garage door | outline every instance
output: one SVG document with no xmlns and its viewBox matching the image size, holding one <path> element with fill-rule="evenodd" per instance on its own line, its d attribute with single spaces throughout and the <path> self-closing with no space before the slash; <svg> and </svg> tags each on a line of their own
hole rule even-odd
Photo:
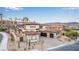
<svg viewBox="0 0 79 59">
<path fill-rule="evenodd" d="M 41 36 L 46 37 L 47 37 L 47 33 L 41 33 Z"/>
<path fill-rule="evenodd" d="M 50 38 L 53 38 L 54 36 L 54 34 L 50 34 Z"/>
</svg>

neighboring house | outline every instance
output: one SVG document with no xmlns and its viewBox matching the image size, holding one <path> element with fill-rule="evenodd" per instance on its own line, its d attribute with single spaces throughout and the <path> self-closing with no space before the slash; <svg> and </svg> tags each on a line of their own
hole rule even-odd
<svg viewBox="0 0 79 59">
<path fill-rule="evenodd" d="M 49 25 L 45 24 L 41 26 L 43 27 L 40 29 L 41 35 L 42 36 L 52 38 L 57 38 L 55 37 L 59 34 L 57 33 L 60 33 L 63 29 L 64 28 L 62 24 L 53 24 Z"/>
</svg>

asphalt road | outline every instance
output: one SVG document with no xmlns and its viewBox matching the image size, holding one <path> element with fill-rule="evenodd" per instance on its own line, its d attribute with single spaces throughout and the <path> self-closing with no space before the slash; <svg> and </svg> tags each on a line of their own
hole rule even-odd
<svg viewBox="0 0 79 59">
<path fill-rule="evenodd" d="M 68 44 L 61 46 L 54 48 L 47 50 L 50 51 L 79 51 L 79 41 L 76 42 L 71 44 Z"/>
<path fill-rule="evenodd" d="M 7 46 L 8 38 L 7 33 L 3 32 L 0 32 L 1 36 L 2 34 L 2 39 L 0 41 L 0 51 L 7 51 Z"/>
</svg>

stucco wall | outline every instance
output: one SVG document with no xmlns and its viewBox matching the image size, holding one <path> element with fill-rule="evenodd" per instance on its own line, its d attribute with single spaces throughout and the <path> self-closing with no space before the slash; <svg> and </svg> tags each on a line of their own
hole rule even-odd
<svg viewBox="0 0 79 59">
<path fill-rule="evenodd" d="M 36 31 L 36 29 L 39 29 L 39 25 L 26 25 L 26 30 L 31 31 Z"/>
<path fill-rule="evenodd" d="M 39 35 L 27 35 L 24 37 L 24 41 L 28 41 L 28 39 L 33 40 L 37 40 L 38 42 L 39 38 Z"/>
</svg>

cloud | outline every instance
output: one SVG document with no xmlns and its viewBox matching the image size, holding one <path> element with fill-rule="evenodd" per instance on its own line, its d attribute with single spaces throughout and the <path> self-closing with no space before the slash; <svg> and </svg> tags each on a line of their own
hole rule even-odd
<svg viewBox="0 0 79 59">
<path fill-rule="evenodd" d="M 4 11 L 8 11 L 11 10 L 16 11 L 23 10 L 23 8 L 21 7 L 5 7 L 6 10 Z"/>
<path fill-rule="evenodd" d="M 79 10 L 79 7 L 65 7 L 61 9 L 70 10 Z"/>
</svg>

